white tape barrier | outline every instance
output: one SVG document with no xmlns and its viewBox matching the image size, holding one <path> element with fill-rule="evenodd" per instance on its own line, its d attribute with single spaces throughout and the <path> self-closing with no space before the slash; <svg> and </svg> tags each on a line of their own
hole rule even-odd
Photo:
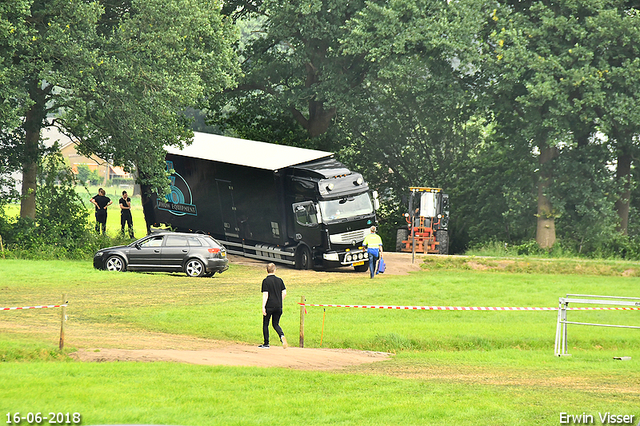
<svg viewBox="0 0 640 426">
<path fill-rule="evenodd" d="M 388 309 L 409 310 L 435 310 L 458 311 L 557 311 L 559 307 L 467 307 L 445 306 L 403 306 L 381 305 L 351 305 L 329 304 L 309 304 L 299 303 L 300 306 L 321 307 L 356 308 Z M 640 307 L 567 307 L 566 310 L 640 310 Z"/>
<path fill-rule="evenodd" d="M 34 309 L 51 308 L 66 307 L 69 305 L 65 304 L 61 304 L 63 305 L 41 305 L 37 306 L 17 307 L 0 307 L 0 310 L 6 311 L 9 310 L 21 310 Z"/>
</svg>

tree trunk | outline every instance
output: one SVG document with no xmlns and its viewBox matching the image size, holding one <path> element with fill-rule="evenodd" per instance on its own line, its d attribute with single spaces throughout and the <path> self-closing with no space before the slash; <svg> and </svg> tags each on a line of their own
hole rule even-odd
<svg viewBox="0 0 640 426">
<path fill-rule="evenodd" d="M 33 81 L 29 91 L 31 100 L 35 102 L 25 115 L 24 127 L 25 131 L 22 164 L 22 191 L 20 217 L 35 219 L 36 209 L 37 174 L 39 155 L 39 143 L 45 115 L 46 91 L 40 88 L 40 81 Z"/>
<path fill-rule="evenodd" d="M 308 133 L 311 138 L 322 135 L 327 132 L 333 118 L 336 114 L 336 109 L 335 107 L 325 110 L 322 102 L 314 101 L 309 101 L 309 118 L 303 117 L 305 116 L 296 109 L 292 109 L 292 112 L 296 120 Z"/>
<path fill-rule="evenodd" d="M 553 172 L 551 165 L 552 160 L 559 156 L 558 148 L 545 146 L 540 148 L 539 164 L 540 166 L 540 174 L 538 182 L 538 200 L 537 223 L 536 241 L 541 248 L 548 249 L 552 247 L 556 241 L 555 222 L 555 216 L 553 211 L 553 207 L 549 198 L 547 192 L 552 180 Z"/>
<path fill-rule="evenodd" d="M 308 119 L 301 112 L 292 107 L 292 112 L 296 120 L 308 133 L 311 138 L 319 136 L 327 132 L 332 120 L 336 114 L 337 110 L 336 107 L 325 109 L 324 101 L 318 100 L 314 97 L 308 102 Z M 319 82 L 318 69 L 310 62 L 306 64 L 306 78 L 305 87 L 310 88 Z M 321 46 L 314 51 L 316 58 L 324 58 L 326 54 L 326 48 Z"/>
<path fill-rule="evenodd" d="M 617 159 L 616 180 L 618 184 L 618 197 L 615 203 L 615 207 L 619 218 L 619 224 L 617 229 L 622 235 L 628 235 L 629 208 L 631 193 L 631 171 L 632 157 L 630 153 L 623 149 L 618 155 Z"/>
</svg>

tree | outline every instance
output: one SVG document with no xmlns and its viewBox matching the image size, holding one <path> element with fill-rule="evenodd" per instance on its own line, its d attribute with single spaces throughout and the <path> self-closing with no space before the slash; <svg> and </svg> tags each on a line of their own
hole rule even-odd
<svg viewBox="0 0 640 426">
<path fill-rule="evenodd" d="M 640 135 L 640 89 L 637 84 L 640 73 L 640 48 L 636 42 L 640 36 L 640 11 L 636 2 L 620 1 L 610 1 L 607 8 L 592 20 L 592 30 L 595 35 L 594 41 L 599 60 L 599 77 L 603 80 L 604 100 L 597 108 L 600 129 L 607 135 L 614 146 L 616 157 L 616 167 L 617 197 L 615 206 L 619 221 L 618 229 L 624 235 L 628 233 L 630 200 L 633 184 L 632 164 L 640 155 L 638 139 Z"/>
<path fill-rule="evenodd" d="M 454 164 L 458 161 L 480 140 L 478 136 L 479 122 L 476 89 L 480 76 L 473 63 L 480 56 L 467 47 L 474 41 L 480 23 L 476 7 L 480 2 L 465 4 L 428 1 L 396 1 L 381 6 L 371 2 L 347 24 L 351 35 L 341 41 L 344 51 L 354 55 L 359 55 L 372 65 L 361 89 L 355 95 L 343 120 L 352 133 L 353 147 L 360 157 L 362 166 L 374 164 L 393 173 L 394 189 L 406 190 L 407 186 L 445 184 Z"/>
<path fill-rule="evenodd" d="M 494 94 L 495 98 L 494 111 L 502 131 L 538 152 L 538 201 L 536 241 L 543 248 L 550 248 L 556 240 L 555 221 L 559 213 L 551 201 L 550 195 L 555 177 L 555 162 L 565 144 L 577 141 L 579 146 L 583 146 L 595 129 L 597 121 L 596 107 L 605 101 L 601 64 L 597 49 L 599 33 L 594 31 L 593 22 L 607 6 L 606 0 L 581 0 L 570 2 L 530 1 L 505 1 L 492 12 L 487 40 L 487 64 L 495 75 Z"/>
<path fill-rule="evenodd" d="M 259 2 L 233 1 L 225 2 L 225 10 L 236 19 L 254 19 L 247 24 L 249 34 L 240 47 L 240 54 L 242 58 L 243 77 L 236 88 L 222 102 L 227 104 L 227 117 L 213 117 L 223 124 L 233 124 L 235 129 L 241 136 L 251 131 L 255 120 L 244 121 L 240 118 L 245 110 L 258 111 L 268 108 L 268 118 L 263 121 L 289 120 L 298 124 L 310 139 L 326 134 L 332 121 L 343 107 L 350 103 L 353 93 L 361 85 L 370 64 L 362 60 L 362 55 L 345 53 L 340 48 L 340 39 L 350 36 L 344 24 L 366 4 L 363 0 L 351 1 L 320 0 L 311 2 L 264 0 Z M 259 114 L 255 119 L 262 124 L 262 118 Z"/>
<path fill-rule="evenodd" d="M 220 5 L 216 0 L 115 0 L 105 1 L 33 0 L 25 3 L 27 9 L 20 15 L 12 16 L 14 27 L 24 29 L 25 36 L 11 39 L 12 51 L 3 47 L 3 57 L 11 56 L 12 64 L 9 75 L 18 92 L 8 95 L 3 93 L 3 104 L 15 102 L 16 115 L 24 118 L 17 143 L 23 175 L 21 217 L 35 217 L 36 170 L 41 151 L 39 144 L 41 127 L 52 124 L 71 136 L 81 154 L 95 154 L 129 170 L 138 169 L 139 181 L 157 189 L 167 186 L 164 176 L 164 145 L 178 145 L 188 142 L 192 134 L 183 112 L 189 106 L 193 106 L 207 93 L 214 93 L 231 84 L 235 76 L 234 54 L 231 48 L 234 38 L 233 28 L 219 15 Z"/>
</svg>

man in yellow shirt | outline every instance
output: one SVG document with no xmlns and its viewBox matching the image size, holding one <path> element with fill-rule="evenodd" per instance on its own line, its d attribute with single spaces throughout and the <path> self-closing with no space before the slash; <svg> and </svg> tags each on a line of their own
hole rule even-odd
<svg viewBox="0 0 640 426">
<path fill-rule="evenodd" d="M 363 246 L 366 247 L 368 253 L 369 261 L 370 278 L 374 278 L 377 272 L 377 266 L 378 260 L 382 258 L 383 244 L 380 236 L 376 234 L 376 227 L 372 226 L 370 229 L 370 234 L 366 236 L 363 242 Z"/>
</svg>

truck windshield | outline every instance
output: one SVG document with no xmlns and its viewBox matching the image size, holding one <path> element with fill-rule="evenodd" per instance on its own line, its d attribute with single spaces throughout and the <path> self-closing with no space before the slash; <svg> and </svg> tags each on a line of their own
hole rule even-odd
<svg viewBox="0 0 640 426">
<path fill-rule="evenodd" d="M 325 221 L 330 221 L 350 218 L 373 213 L 373 206 L 370 197 L 368 193 L 364 193 L 359 195 L 346 197 L 339 199 L 324 201 L 320 201 L 319 204 L 322 216 Z"/>
</svg>

